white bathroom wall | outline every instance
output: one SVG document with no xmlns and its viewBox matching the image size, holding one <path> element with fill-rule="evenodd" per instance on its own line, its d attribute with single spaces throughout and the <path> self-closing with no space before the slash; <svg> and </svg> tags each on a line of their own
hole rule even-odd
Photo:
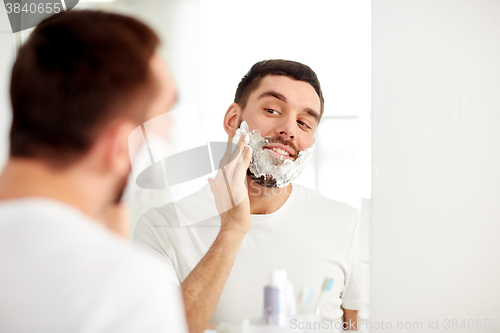
<svg viewBox="0 0 500 333">
<path fill-rule="evenodd" d="M 7 14 L 4 6 L 0 4 L 0 171 L 3 169 L 8 155 L 8 135 L 10 126 L 11 118 L 10 104 L 8 90 L 11 67 L 15 54 L 15 43 L 14 34 L 12 33 Z"/>
<path fill-rule="evenodd" d="M 380 327 L 380 321 L 392 322 L 394 332 L 398 321 L 407 326 L 404 332 L 500 332 L 500 240 L 500 1 L 476 0 L 374 0 L 372 18 L 373 74 L 372 130 L 373 156 L 371 321 Z M 438 330 L 429 328 L 429 320 L 437 325 Z M 421 328 L 412 325 L 421 321 Z M 485 329 L 487 319 L 491 330 Z M 492 330 L 494 319 L 498 327 Z M 387 327 L 375 331 L 388 331 Z"/>
</svg>

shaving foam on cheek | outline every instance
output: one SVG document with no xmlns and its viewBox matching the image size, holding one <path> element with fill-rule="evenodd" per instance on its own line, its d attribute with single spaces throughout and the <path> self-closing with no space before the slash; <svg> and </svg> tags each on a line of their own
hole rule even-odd
<svg viewBox="0 0 500 333">
<path fill-rule="evenodd" d="M 295 161 L 288 159 L 283 160 L 272 156 L 268 149 L 263 149 L 270 141 L 262 137 L 260 132 L 257 128 L 250 133 L 247 122 L 243 121 L 237 130 L 232 142 L 237 144 L 241 137 L 242 133 L 246 133 L 245 140 L 245 144 L 249 145 L 252 149 L 252 158 L 249 167 L 250 172 L 257 178 L 264 176 L 273 178 L 276 182 L 276 186 L 281 188 L 286 186 L 296 179 L 305 168 L 310 160 L 314 148 L 311 147 L 299 152 L 298 156 Z"/>
<path fill-rule="evenodd" d="M 244 140 L 245 140 L 245 144 L 247 144 L 248 145 L 250 141 L 250 138 L 248 125 L 245 120 L 236 131 L 234 137 L 233 135 L 232 143 L 237 144 L 240 140 L 243 132 L 247 134 Z"/>
<path fill-rule="evenodd" d="M 247 126 L 243 126 L 243 123 L 239 126 L 241 127 L 236 130 L 235 134 L 232 139 L 231 143 L 238 144 L 240 140 L 243 133 L 247 133 L 244 139 L 245 145 L 248 145 L 250 141 L 250 138 L 248 126 L 246 122 L 243 122 Z M 239 162 L 240 164 L 243 159 L 243 154 L 242 154 L 239 159 L 238 164 Z M 234 145 L 231 154 L 236 148 Z"/>
</svg>

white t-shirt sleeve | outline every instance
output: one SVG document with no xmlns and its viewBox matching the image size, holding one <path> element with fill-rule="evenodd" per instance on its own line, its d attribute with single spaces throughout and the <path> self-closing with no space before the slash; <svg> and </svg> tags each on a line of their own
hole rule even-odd
<svg viewBox="0 0 500 333">
<path fill-rule="evenodd" d="M 141 311 L 146 314 L 149 319 L 147 322 L 159 322 L 159 327 L 164 327 L 166 332 L 173 332 L 186 333 L 188 332 L 183 300 L 179 286 L 169 281 L 165 281 L 169 274 L 168 270 L 165 270 L 164 274 L 158 274 L 154 277 L 149 286 L 144 286 L 145 292 L 151 295 L 155 295 L 149 305 L 149 311 Z M 144 327 L 138 327 L 137 332 L 145 332 Z M 139 321 L 143 326 L 145 321 L 141 320 Z"/>
<path fill-rule="evenodd" d="M 163 289 L 157 295 L 159 304 L 166 304 L 165 308 L 155 307 L 158 316 L 164 316 L 167 328 L 166 332 L 188 333 L 188 328 L 182 294 L 180 288 L 177 284 L 166 282 L 162 285 Z M 139 330 L 140 332 L 144 332 L 144 330 Z M 154 291 L 158 291 L 156 287 Z"/>
<path fill-rule="evenodd" d="M 155 260 L 143 260 L 135 267 L 127 265 L 125 271 L 117 270 L 106 289 L 105 297 L 101 296 L 100 300 L 94 304 L 96 316 L 87 324 L 88 332 L 119 332 L 132 333 L 139 332 L 144 333 L 171 332 L 188 333 L 187 324 L 182 296 L 179 286 L 167 280 L 169 272 Z"/>
<path fill-rule="evenodd" d="M 356 209 L 355 220 L 356 226 L 353 233 L 352 237 L 350 253 L 349 264 L 349 270 L 347 274 L 346 285 L 341 297 L 342 299 L 342 308 L 352 310 L 359 310 L 361 306 L 360 293 L 359 259 L 358 255 L 359 237 L 359 213 Z"/>
<path fill-rule="evenodd" d="M 133 239 L 135 243 L 139 244 L 143 248 L 156 255 L 156 257 L 160 258 L 169 273 L 169 280 L 178 285 L 180 285 L 180 281 L 174 264 L 168 254 L 167 247 L 171 247 L 171 244 L 163 239 L 160 241 L 157 235 L 157 231 L 155 229 L 164 227 L 161 220 L 162 217 L 157 214 L 153 214 L 155 210 L 150 210 L 149 212 L 141 216 L 136 227 Z"/>
</svg>

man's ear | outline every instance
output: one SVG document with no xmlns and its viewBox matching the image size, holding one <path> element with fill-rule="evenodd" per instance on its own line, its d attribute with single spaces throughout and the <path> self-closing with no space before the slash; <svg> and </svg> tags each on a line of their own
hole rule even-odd
<svg viewBox="0 0 500 333">
<path fill-rule="evenodd" d="M 107 171 L 119 176 L 125 176 L 130 172 L 131 164 L 128 146 L 128 138 L 130 134 L 137 126 L 133 121 L 120 119 L 106 127 L 104 135 L 102 139 L 106 141 L 103 144 L 103 160 L 104 158 Z"/>
<path fill-rule="evenodd" d="M 229 107 L 225 114 L 224 119 L 224 121 L 223 125 L 226 132 L 230 137 L 234 137 L 235 133 L 239 126 L 239 121 L 241 113 L 241 109 L 239 105 L 236 103 L 232 103 Z"/>
</svg>

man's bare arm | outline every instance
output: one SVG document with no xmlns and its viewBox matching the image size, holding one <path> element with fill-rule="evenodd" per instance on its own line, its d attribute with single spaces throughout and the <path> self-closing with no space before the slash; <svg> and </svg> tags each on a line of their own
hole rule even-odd
<svg viewBox="0 0 500 333">
<path fill-rule="evenodd" d="M 210 249 L 181 285 L 185 305 L 189 328 L 191 333 L 198 333 L 203 331 L 208 324 L 214 312 L 229 275 L 244 236 L 243 234 L 236 234 L 228 232 L 220 232 Z"/>
<path fill-rule="evenodd" d="M 343 309 L 344 313 L 344 325 L 343 325 L 346 330 L 357 330 L 358 311 L 356 310 Z"/>
<path fill-rule="evenodd" d="M 249 146 L 243 151 L 244 159 L 239 163 L 240 155 L 223 168 L 224 172 L 220 169 L 215 179 L 209 181 L 221 219 L 221 229 L 213 244 L 205 255 L 182 283 L 181 287 L 184 299 L 188 324 L 191 333 L 201 333 L 207 326 L 214 312 L 230 273 L 242 242 L 251 225 L 248 193 L 245 183 L 246 172 L 251 158 L 251 150 Z M 238 144 L 241 150 L 244 145 L 244 135 Z"/>
</svg>

